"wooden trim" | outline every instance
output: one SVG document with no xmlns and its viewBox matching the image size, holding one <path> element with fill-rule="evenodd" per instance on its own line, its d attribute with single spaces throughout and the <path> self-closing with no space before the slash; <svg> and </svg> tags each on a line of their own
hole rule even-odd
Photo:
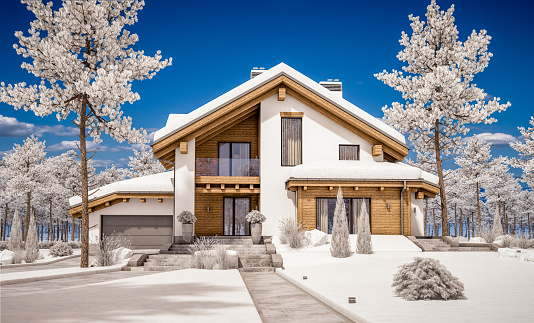
<svg viewBox="0 0 534 323">
<path fill-rule="evenodd" d="M 128 203 L 129 202 L 129 198 L 124 198 L 123 197 L 122 202 Z"/>
<path fill-rule="evenodd" d="M 280 112 L 280 117 L 291 118 L 302 118 L 304 114 L 303 112 Z"/>
<path fill-rule="evenodd" d="M 417 192 L 415 197 L 417 198 L 415 199 L 424 199 L 424 193 L 422 192 Z"/>
<path fill-rule="evenodd" d="M 210 190 L 211 186 L 210 182 L 209 184 L 208 182 L 206 185 L 206 190 Z"/>
<path fill-rule="evenodd" d="M 115 193 L 102 198 L 90 201 L 88 207 L 94 212 L 107 207 L 115 205 L 119 203 L 128 203 L 130 198 L 153 198 L 172 199 L 175 195 L 171 193 L 167 194 L 163 193 L 164 194 L 158 193 L 154 194 L 146 193 Z M 81 217 L 81 205 L 69 209 L 69 214 L 75 217 Z"/>
<path fill-rule="evenodd" d="M 198 136 L 195 140 L 195 147 L 197 147 L 209 140 L 232 128 L 237 125 L 248 119 L 255 114 L 259 114 L 259 105 L 256 105 L 253 109 L 249 111 L 238 116 L 224 124 L 210 130 Z M 258 123 L 260 118 L 258 117 Z"/>
<path fill-rule="evenodd" d="M 196 176 L 195 183 L 198 184 L 254 184 L 260 184 L 260 177 L 232 176 Z"/>
<path fill-rule="evenodd" d="M 195 194 L 220 194 L 222 193 L 227 194 L 259 194 L 260 192 L 260 188 L 252 188 L 254 189 L 246 188 L 242 188 L 236 189 L 232 187 L 230 188 L 223 188 L 224 183 L 222 185 L 220 189 L 215 187 L 213 187 L 209 190 L 207 190 L 203 187 L 196 187 L 195 190 Z"/>
<path fill-rule="evenodd" d="M 108 207 L 110 206 L 110 202 L 105 202 L 105 206 Z"/>
<path fill-rule="evenodd" d="M 158 203 L 163 203 L 163 199 L 161 198 L 159 198 L 157 199 Z"/>
<path fill-rule="evenodd" d="M 278 91 L 278 101 L 284 101 L 286 96 L 286 89 L 284 87 L 280 87 Z"/>
<path fill-rule="evenodd" d="M 188 143 L 186 142 L 180 142 L 180 153 L 183 154 L 187 154 L 188 152 Z"/>
<path fill-rule="evenodd" d="M 383 153 L 382 146 L 383 145 L 373 145 L 372 150 L 372 156 L 379 156 Z"/>
<path fill-rule="evenodd" d="M 403 180 L 395 181 L 335 181 L 307 180 L 291 180 L 286 183 L 286 189 L 293 191 L 297 191 L 297 188 L 306 186 L 309 190 L 310 187 L 318 187 L 329 188 L 333 186 L 350 187 L 356 191 L 362 188 L 375 188 L 379 190 L 382 190 L 386 188 L 403 188 Z M 422 181 L 406 181 L 407 188 L 419 191 L 423 191 L 426 196 L 435 197 L 439 192 L 439 188 Z"/>
<path fill-rule="evenodd" d="M 140 202 L 142 203 L 146 203 L 146 198 L 140 198 Z"/>
</svg>

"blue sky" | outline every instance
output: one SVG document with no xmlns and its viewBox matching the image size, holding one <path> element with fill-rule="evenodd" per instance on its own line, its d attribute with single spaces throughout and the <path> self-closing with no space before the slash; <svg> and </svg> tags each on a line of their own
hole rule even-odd
<svg viewBox="0 0 534 323">
<path fill-rule="evenodd" d="M 140 94 L 141 100 L 123 107 L 124 114 L 131 116 L 135 127 L 143 127 L 150 132 L 163 127 L 169 113 L 187 113 L 248 80 L 251 67 L 271 67 L 281 62 L 286 63 L 317 82 L 331 78 L 339 78 L 343 83 L 343 94 L 345 98 L 376 117 L 382 117 L 381 107 L 395 101 L 403 102 L 400 94 L 376 79 L 373 75 L 383 70 L 399 69 L 402 65 L 395 56 L 402 49 L 398 42 L 402 31 L 411 32 L 409 14 L 424 17 L 429 1 L 413 0 L 363 1 L 187 1 L 148 0 L 143 10 L 139 14 L 139 22 L 127 28 L 140 36 L 135 47 L 150 55 L 161 49 L 164 58 L 173 57 L 173 65 L 161 71 L 151 80 L 134 83 L 133 89 Z M 508 110 L 495 116 L 499 121 L 491 125 L 472 125 L 470 134 L 488 133 L 487 138 L 491 138 L 493 155 L 517 156 L 507 142 L 520 136 L 517 126 L 527 127 L 530 116 L 534 115 L 534 107 L 531 102 L 534 46 L 531 33 L 534 29 L 534 23 L 531 17 L 532 4 L 528 1 L 437 1 L 443 11 L 455 3 L 455 16 L 461 41 L 465 40 L 472 30 L 486 29 L 493 38 L 489 48 L 494 55 L 485 71 L 476 76 L 475 82 L 490 95 L 512 103 Z M 0 156 L 33 133 L 46 141 L 48 156 L 57 155 L 72 147 L 78 131 L 69 120 L 58 122 L 55 116 L 37 117 L 32 112 L 16 111 L 10 106 L 0 103 Z M 0 14 L 0 55 L 3 64 L 0 70 L 0 80 L 10 84 L 22 81 L 33 84 L 39 81 L 21 68 L 22 58 L 16 54 L 12 46 L 17 40 L 13 33 L 18 30 L 26 32 L 34 16 L 17 0 L 7 0 Z M 95 157 L 96 166 L 108 166 L 113 163 L 120 167 L 126 166 L 128 156 L 132 155 L 131 147 L 103 136 L 104 141 Z"/>
</svg>

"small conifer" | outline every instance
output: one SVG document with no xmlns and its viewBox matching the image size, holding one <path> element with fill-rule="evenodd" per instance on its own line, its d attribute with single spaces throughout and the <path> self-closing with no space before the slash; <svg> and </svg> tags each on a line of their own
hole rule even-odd
<svg viewBox="0 0 534 323">
<path fill-rule="evenodd" d="M 345 205 L 342 192 L 341 187 L 339 187 L 334 215 L 332 231 L 332 238 L 330 251 L 332 256 L 341 258 L 345 257 L 349 257 L 351 255 L 349 233 Z"/>
</svg>

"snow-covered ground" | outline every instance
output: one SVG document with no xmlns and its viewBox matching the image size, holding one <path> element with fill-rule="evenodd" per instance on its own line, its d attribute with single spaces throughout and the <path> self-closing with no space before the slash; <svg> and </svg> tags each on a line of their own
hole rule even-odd
<svg viewBox="0 0 534 323">
<path fill-rule="evenodd" d="M 285 270 L 276 271 L 349 317 L 355 319 L 373 322 L 413 322 L 417 321 L 448 322 L 457 320 L 464 322 L 534 322 L 534 312 L 531 307 L 534 296 L 534 263 L 513 259 L 499 258 L 496 252 L 429 252 L 423 253 L 410 250 L 413 245 L 406 238 L 399 236 L 372 236 L 376 254 L 370 255 L 355 254 L 348 258 L 331 258 L 328 245 L 315 248 L 309 247 L 298 251 L 290 250 L 277 239 L 273 239 L 278 253 L 282 253 Z M 464 284 L 467 300 L 443 301 L 407 301 L 393 294 L 392 280 L 400 265 L 413 261 L 413 257 L 426 257 L 438 259 L 455 276 Z M 349 305 L 347 297 L 356 297 L 357 303 Z M 351 246 L 355 249 L 355 236 L 351 236 Z M 308 276 L 305 281 L 302 276 Z"/>
</svg>

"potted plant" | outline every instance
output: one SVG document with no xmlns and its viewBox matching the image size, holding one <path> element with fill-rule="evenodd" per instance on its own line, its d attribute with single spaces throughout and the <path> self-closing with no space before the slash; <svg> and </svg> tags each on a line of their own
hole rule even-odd
<svg viewBox="0 0 534 323">
<path fill-rule="evenodd" d="M 184 240 L 191 243 L 193 240 L 193 226 L 194 222 L 198 219 L 190 212 L 188 211 L 184 211 L 177 215 L 177 220 L 181 222 L 182 222 L 182 235 Z"/>
<path fill-rule="evenodd" d="M 247 214 L 246 219 L 250 224 L 253 243 L 254 244 L 259 244 L 261 239 L 262 233 L 262 224 L 266 219 L 266 217 L 261 213 L 257 210 L 253 210 Z"/>
</svg>

